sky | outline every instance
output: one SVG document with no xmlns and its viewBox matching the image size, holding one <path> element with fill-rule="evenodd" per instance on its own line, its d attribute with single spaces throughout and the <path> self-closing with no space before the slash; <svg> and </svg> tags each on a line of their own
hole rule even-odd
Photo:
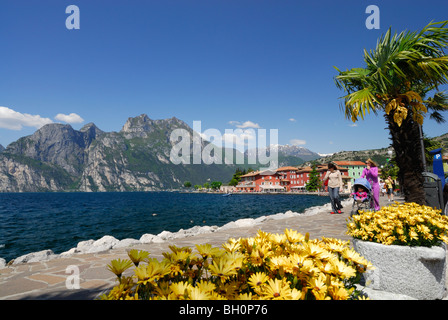
<svg viewBox="0 0 448 320">
<path fill-rule="evenodd" d="M 278 144 L 295 144 L 323 154 L 346 150 L 358 150 L 387 147 L 390 142 L 383 115 L 371 115 L 355 124 L 345 118 L 340 106 L 344 92 L 336 88 L 334 78 L 337 74 L 334 65 L 342 70 L 364 66 L 363 52 L 374 48 L 379 37 L 391 27 L 393 31 L 419 30 L 432 21 L 442 21 L 448 18 L 448 0 L 411 1 L 397 0 L 292 1 L 280 0 L 165 0 L 161 1 L 109 0 L 68 0 L 12 1 L 0 0 L 0 131 L 0 144 L 5 146 L 23 136 L 29 135 L 48 122 L 68 123 L 78 130 L 85 124 L 93 122 L 103 131 L 119 131 L 129 117 L 146 114 L 152 119 L 179 118 L 192 127 L 194 121 L 200 121 L 202 130 L 215 129 L 224 135 L 225 130 L 248 129 L 255 131 L 278 129 Z M 424 133 L 431 138 L 448 132 L 448 126 L 428 120 L 424 125 Z M 370 4 L 379 8 L 379 29 L 368 29 L 365 24 L 372 12 L 365 12 Z M 79 20 L 68 9 L 71 4 L 79 8 Z M 79 29 L 67 29 L 67 19 L 69 27 L 78 21 Z"/>
</svg>

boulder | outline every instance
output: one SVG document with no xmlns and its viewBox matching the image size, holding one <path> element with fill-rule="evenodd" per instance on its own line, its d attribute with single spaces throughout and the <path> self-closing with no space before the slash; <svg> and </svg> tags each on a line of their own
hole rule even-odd
<svg viewBox="0 0 448 320">
<path fill-rule="evenodd" d="M 48 249 L 23 255 L 13 260 L 13 265 L 24 263 L 38 262 L 43 261 L 49 260 L 54 258 L 58 256 L 54 254 L 52 250 Z"/>
<path fill-rule="evenodd" d="M 128 247 L 134 245 L 140 244 L 142 243 L 138 240 L 130 238 L 126 238 L 126 239 L 121 240 L 116 244 L 112 247 L 115 248 L 119 248 Z"/>
<path fill-rule="evenodd" d="M 112 236 L 107 235 L 93 242 L 91 247 L 85 252 L 88 253 L 94 253 L 103 252 L 111 249 L 120 241 Z"/>
<path fill-rule="evenodd" d="M 164 241 L 163 239 L 158 236 L 151 234 L 145 234 L 141 236 L 139 240 L 142 244 L 156 243 L 160 243 Z"/>
</svg>

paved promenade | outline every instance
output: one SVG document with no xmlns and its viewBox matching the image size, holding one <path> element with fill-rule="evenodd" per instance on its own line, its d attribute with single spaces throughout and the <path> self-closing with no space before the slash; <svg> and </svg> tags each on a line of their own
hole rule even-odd
<svg viewBox="0 0 448 320">
<path fill-rule="evenodd" d="M 100 294 L 116 285 L 116 276 L 106 269 L 106 265 L 113 259 L 120 258 L 127 258 L 126 252 L 129 248 L 113 249 L 107 252 L 92 254 L 78 254 L 65 258 L 58 258 L 51 260 L 10 266 L 0 270 L 0 300 L 41 299 L 94 299 Z M 322 211 L 314 215 L 293 217 L 277 220 L 267 220 L 254 226 L 243 228 L 233 228 L 195 236 L 169 240 L 162 243 L 141 244 L 131 247 L 150 251 L 150 257 L 162 259 L 162 252 L 168 251 L 168 245 L 195 247 L 193 245 L 209 243 L 218 247 L 229 238 L 247 237 L 255 235 L 258 230 L 282 234 L 285 228 L 292 228 L 304 234 L 308 232 L 311 238 L 329 237 L 348 240 L 352 237 L 346 236 L 346 220 L 350 214 L 352 203 L 345 205 L 342 214 L 329 215 L 329 210 Z M 69 266 L 75 266 L 79 271 L 80 289 L 67 289 L 66 281 L 73 273 Z M 381 205 L 387 205 L 387 197 L 381 197 Z M 132 268 L 126 272 L 132 273 Z"/>
</svg>

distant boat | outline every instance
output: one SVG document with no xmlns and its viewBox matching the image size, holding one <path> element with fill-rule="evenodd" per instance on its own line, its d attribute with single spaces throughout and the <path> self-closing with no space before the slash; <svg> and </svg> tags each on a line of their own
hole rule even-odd
<svg viewBox="0 0 448 320">
<path fill-rule="evenodd" d="M 222 195 L 225 197 L 233 195 L 231 194 L 233 193 L 229 193 Z"/>
</svg>

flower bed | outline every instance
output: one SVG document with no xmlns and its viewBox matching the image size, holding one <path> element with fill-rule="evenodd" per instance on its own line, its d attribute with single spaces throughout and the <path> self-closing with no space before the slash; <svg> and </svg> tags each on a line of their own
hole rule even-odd
<svg viewBox="0 0 448 320">
<path fill-rule="evenodd" d="M 448 217 L 440 214 L 441 210 L 436 210 L 430 207 L 413 203 L 409 203 L 399 204 L 397 203 L 375 212 L 369 211 L 360 211 L 361 214 L 352 216 L 349 220 L 347 233 L 357 239 L 365 241 L 375 242 L 387 245 L 421 246 L 425 247 L 440 246 L 443 242 L 448 243 Z"/>
<path fill-rule="evenodd" d="M 446 248 L 448 228 L 448 217 L 440 214 L 440 210 L 436 210 L 426 206 L 421 206 L 413 203 L 395 204 L 375 212 L 365 211 L 351 217 L 348 222 L 348 234 L 354 237 L 353 245 L 357 252 L 371 262 L 375 268 L 363 275 L 368 286 L 373 289 L 410 296 L 419 299 L 440 299 L 444 297 L 446 290 Z"/>
<path fill-rule="evenodd" d="M 253 238 L 230 239 L 219 248 L 207 244 L 195 246 L 195 250 L 187 247 L 179 248 L 171 245 L 171 252 L 166 252 L 162 261 L 149 258 L 149 252 L 132 250 L 128 253 L 131 260 L 113 260 L 108 268 L 117 275 L 119 284 L 100 298 L 105 299 L 171 299 L 189 300 L 228 299 L 232 300 L 271 299 L 339 299 L 343 300 L 360 298 L 360 293 L 354 289 L 361 277 L 371 266 L 369 262 L 349 247 L 347 242 L 335 239 L 309 240 L 308 235 L 303 235 L 287 228 L 283 234 L 272 234 L 260 231 Z M 122 272 L 135 265 L 134 276 L 125 277 Z"/>
</svg>

